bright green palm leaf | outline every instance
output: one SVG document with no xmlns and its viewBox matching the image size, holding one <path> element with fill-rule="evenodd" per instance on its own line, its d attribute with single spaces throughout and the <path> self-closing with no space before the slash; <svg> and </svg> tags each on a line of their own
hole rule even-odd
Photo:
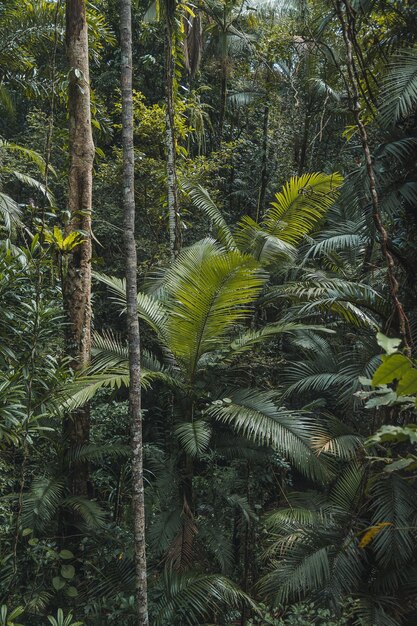
<svg viewBox="0 0 417 626">
<path fill-rule="evenodd" d="M 264 264 L 269 264 L 278 261 L 292 261 L 295 259 L 296 251 L 295 247 L 285 240 L 263 228 L 249 216 L 244 216 L 238 225 L 236 235 L 236 240 L 241 251 L 252 255 L 255 259 Z"/>
<path fill-rule="evenodd" d="M 293 177 L 284 186 L 281 192 L 277 193 L 267 212 L 261 225 L 266 232 L 279 238 L 283 241 L 292 245 L 297 245 L 305 235 L 311 232 L 337 198 L 338 192 L 343 182 L 342 175 L 335 173 L 329 175 L 321 173 L 310 173 L 297 177 Z"/>
<path fill-rule="evenodd" d="M 189 379 L 193 378 L 197 370 L 199 359 L 208 352 L 218 349 L 227 342 L 226 336 L 232 326 L 244 320 L 250 312 L 250 306 L 258 296 L 266 279 L 259 266 L 253 259 L 234 250 L 227 251 L 211 240 L 204 240 L 182 252 L 175 263 L 166 272 L 165 285 L 168 296 L 166 306 L 169 313 L 166 328 L 167 343 L 171 351 L 183 366 Z"/>
</svg>

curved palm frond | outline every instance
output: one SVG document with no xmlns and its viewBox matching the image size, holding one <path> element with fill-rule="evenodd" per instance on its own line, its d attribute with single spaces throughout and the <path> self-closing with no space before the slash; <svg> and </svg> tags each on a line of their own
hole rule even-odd
<svg viewBox="0 0 417 626">
<path fill-rule="evenodd" d="M 292 322 L 286 322 L 284 321 L 273 324 L 269 324 L 258 330 L 250 330 L 242 334 L 233 341 L 229 347 L 229 358 L 233 358 L 238 355 L 251 349 L 260 343 L 278 336 L 285 333 L 293 334 L 303 334 L 303 331 L 314 331 L 333 334 L 334 331 L 318 325 L 311 325 Z"/>
<path fill-rule="evenodd" d="M 295 260 L 296 251 L 294 246 L 276 235 L 270 233 L 261 227 L 250 216 L 244 216 L 237 225 L 237 230 L 235 235 L 238 246 L 241 251 L 252 256 L 261 263 L 266 264 L 270 264 L 279 261 L 289 262 Z"/>
<path fill-rule="evenodd" d="M 206 413 L 217 421 L 229 424 L 240 434 L 259 444 L 271 446 L 284 456 L 288 458 L 299 471 L 310 478 L 319 481 L 323 481 L 330 476 L 331 471 L 324 457 L 320 459 L 315 453 L 311 444 L 312 440 L 320 434 L 325 432 L 325 428 L 314 419 L 299 412 L 276 406 L 276 393 L 250 389 L 227 392 L 228 397 L 215 401 L 206 409 Z"/>
<path fill-rule="evenodd" d="M 371 544 L 377 560 L 383 567 L 390 568 L 403 567 L 412 557 L 416 546 L 415 535 L 413 528 L 416 512 L 415 504 L 416 492 L 415 487 L 399 475 L 394 474 L 377 480 L 370 491 L 372 501 L 371 506 L 373 512 L 372 521 L 373 526 L 383 523 L 387 524 L 376 536 Z"/>
<path fill-rule="evenodd" d="M 199 360 L 206 353 L 221 348 L 227 341 L 226 336 L 231 327 L 247 317 L 251 305 L 259 295 L 266 278 L 259 266 L 252 258 L 242 254 L 236 250 L 226 250 L 210 239 L 206 239 L 181 252 L 176 261 L 167 271 L 164 278 L 164 283 L 168 297 L 165 304 L 168 312 L 165 335 L 167 339 L 167 345 L 178 361 L 182 363 L 188 376 L 192 378 L 196 372 Z"/>
<path fill-rule="evenodd" d="M 58 508 L 62 502 L 62 498 L 65 492 L 65 481 L 63 477 L 49 476 L 35 479 L 32 484 L 28 492 L 24 497 L 23 504 L 22 520 L 25 527 L 29 527 L 36 530 L 44 528 L 53 518 L 56 514 Z"/>
<path fill-rule="evenodd" d="M 207 190 L 202 187 L 201 185 L 188 182 L 183 182 L 182 185 L 183 189 L 188 193 L 192 200 L 194 205 L 205 213 L 211 221 L 215 230 L 218 241 L 228 249 L 236 249 L 236 244 L 234 238 L 230 229 L 226 223 L 220 211 L 210 196 Z"/>
<path fill-rule="evenodd" d="M 191 422 L 185 422 L 177 425 L 175 429 L 175 433 L 182 447 L 186 453 L 193 457 L 201 456 L 207 449 L 211 438 L 211 429 L 209 424 L 203 420 L 195 420 Z"/>
<path fill-rule="evenodd" d="M 6 229 L 10 231 L 13 224 L 21 225 L 21 215 L 22 211 L 17 202 L 14 201 L 11 197 L 4 193 L 0 191 L 0 214 L 2 215 Z"/>
<path fill-rule="evenodd" d="M 212 612 L 221 608 L 241 608 L 242 603 L 256 610 L 256 606 L 252 599 L 234 583 L 226 577 L 216 574 L 179 574 L 167 569 L 164 575 L 164 594 L 155 608 L 154 622 L 156 626 L 168 623 L 175 618 L 181 617 L 183 623 L 192 626 L 209 618 Z"/>
<path fill-rule="evenodd" d="M 343 181 L 342 175 L 336 173 L 328 175 L 321 173 L 311 173 L 292 178 L 284 186 L 281 192 L 277 193 L 274 201 L 266 213 L 261 226 L 267 232 L 278 237 L 285 242 L 296 246 L 318 223 L 335 200 Z"/>
<path fill-rule="evenodd" d="M 97 528 L 104 527 L 106 522 L 106 516 L 105 512 L 98 503 L 85 497 L 77 495 L 78 496 L 72 496 L 65 498 L 62 502 L 62 506 L 72 509 L 77 513 L 86 525 L 91 528 Z"/>
<path fill-rule="evenodd" d="M 381 119 L 385 126 L 391 126 L 411 113 L 414 109 L 417 103 L 417 51 L 414 49 L 406 49 L 395 54 L 389 64 L 389 72 L 385 80 L 381 96 L 382 103 L 381 110 Z"/>
<path fill-rule="evenodd" d="M 374 289 L 365 283 L 351 281 L 337 277 L 321 276 L 317 275 L 306 276 L 305 281 L 295 282 L 288 282 L 281 286 L 273 287 L 263 300 L 268 303 L 276 298 L 287 298 L 296 303 L 303 303 L 307 306 L 317 303 L 344 303 L 349 309 L 362 307 L 376 314 L 384 317 L 389 314 L 386 299 Z"/>
<path fill-rule="evenodd" d="M 137 298 L 138 316 L 150 325 L 149 326 L 161 336 L 163 336 L 166 319 L 166 311 L 162 303 L 151 296 L 142 293 L 138 293 Z M 124 279 L 109 276 L 97 272 L 93 272 L 93 277 L 100 282 L 108 287 L 113 295 L 113 299 L 122 310 L 125 310 L 126 304 L 126 284 Z"/>
<path fill-rule="evenodd" d="M 358 434 L 351 431 L 346 424 L 332 416 L 326 420 L 326 433 L 316 435 L 312 440 L 312 447 L 318 455 L 323 454 L 330 454 L 340 459 L 349 460 L 358 456 L 358 453 L 364 453 L 363 437 Z"/>
</svg>

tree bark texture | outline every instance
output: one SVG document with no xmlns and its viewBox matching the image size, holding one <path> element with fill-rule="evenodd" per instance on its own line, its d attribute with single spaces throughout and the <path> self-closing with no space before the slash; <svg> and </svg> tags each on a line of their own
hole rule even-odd
<svg viewBox="0 0 417 626">
<path fill-rule="evenodd" d="M 69 92 L 68 96 L 69 124 L 69 169 L 68 204 L 70 219 L 66 234 L 76 231 L 82 232 L 83 242 L 74 248 L 69 258 L 67 274 L 63 285 L 64 295 L 64 304 L 68 320 L 66 340 L 68 353 L 72 358 L 72 366 L 75 371 L 85 368 L 90 363 L 91 347 L 91 266 L 92 250 L 91 227 L 92 199 L 92 175 L 94 156 L 94 146 L 92 134 L 90 106 L 88 39 L 85 0 L 66 0 L 66 47 L 69 70 Z M 70 447 L 89 443 L 89 407 L 74 411 L 65 421 L 64 432 Z M 73 495 L 88 495 L 88 462 L 73 463 L 70 475 L 70 487 Z"/>
<path fill-rule="evenodd" d="M 182 238 L 180 222 L 180 214 L 178 196 L 178 187 L 176 165 L 176 147 L 175 124 L 174 85 L 174 79 L 175 61 L 173 53 L 174 37 L 174 31 L 173 16 L 168 14 L 166 18 L 167 21 L 166 26 L 166 149 L 167 153 L 166 157 L 167 173 L 167 199 L 169 222 L 169 235 L 171 258 L 174 260 L 181 248 L 182 242 Z"/>
<path fill-rule="evenodd" d="M 134 544 L 136 579 L 136 626 L 148 626 L 146 545 L 145 540 L 145 514 L 143 468 L 142 418 L 141 401 L 140 334 L 137 306 L 137 257 L 135 237 L 134 158 L 132 75 L 132 43 L 131 0 L 121 0 L 120 13 L 121 54 L 122 122 L 124 233 L 126 276 L 127 321 L 130 383 L 129 392 L 129 408 L 131 428 L 132 454 L 132 496 L 134 528 Z"/>
</svg>

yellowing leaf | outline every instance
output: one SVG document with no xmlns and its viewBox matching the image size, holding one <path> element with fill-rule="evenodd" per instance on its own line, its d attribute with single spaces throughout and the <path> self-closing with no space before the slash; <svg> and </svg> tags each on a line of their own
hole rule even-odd
<svg viewBox="0 0 417 626">
<path fill-rule="evenodd" d="M 363 535 L 359 543 L 359 548 L 365 548 L 378 534 L 382 529 L 388 526 L 394 525 L 390 522 L 381 522 L 376 525 L 369 528 Z"/>
</svg>

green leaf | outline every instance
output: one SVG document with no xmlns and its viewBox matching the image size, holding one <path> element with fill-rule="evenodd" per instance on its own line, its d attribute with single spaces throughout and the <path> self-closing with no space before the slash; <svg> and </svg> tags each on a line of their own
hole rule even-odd
<svg viewBox="0 0 417 626">
<path fill-rule="evenodd" d="M 73 586 L 69 586 L 66 590 L 65 592 L 68 597 L 74 598 L 78 596 L 78 592 L 76 588 Z"/>
<path fill-rule="evenodd" d="M 74 554 L 71 551 L 64 549 L 59 552 L 60 559 L 61 558 L 65 560 L 74 558 Z"/>
<path fill-rule="evenodd" d="M 31 528 L 24 528 L 22 532 L 22 536 L 24 537 L 29 535 L 33 533 L 33 529 Z"/>
<path fill-rule="evenodd" d="M 398 348 L 401 343 L 401 339 L 395 338 L 390 338 L 378 331 L 377 336 L 377 342 L 379 346 L 381 346 L 388 355 L 393 354 L 398 351 Z"/>
<path fill-rule="evenodd" d="M 52 579 L 52 584 L 55 590 L 58 591 L 62 589 L 66 584 L 66 581 L 62 578 L 59 576 L 57 576 Z"/>
<path fill-rule="evenodd" d="M 196 421 L 183 423 L 178 425 L 175 432 L 182 446 L 188 454 L 195 457 L 204 453 L 209 444 L 211 436 L 211 430 L 209 424 L 203 420 L 194 420 Z"/>
<path fill-rule="evenodd" d="M 410 466 L 416 467 L 417 463 L 417 458 L 401 458 L 391 463 L 384 468 L 384 471 L 388 473 L 401 470 L 408 468 L 409 469 L 413 469 Z"/>
<path fill-rule="evenodd" d="M 409 359 L 403 355 L 399 354 L 391 354 L 384 358 L 382 363 L 375 372 L 372 379 L 372 384 L 376 386 L 393 382 L 396 379 L 400 380 L 411 367 L 411 363 Z"/>
<path fill-rule="evenodd" d="M 401 395 L 408 395 L 417 393 L 417 369 L 412 368 L 407 371 L 401 378 L 398 384 L 397 393 Z"/>
<path fill-rule="evenodd" d="M 342 176 L 338 173 L 331 174 L 315 173 L 308 173 L 298 177 L 292 177 L 290 181 L 285 184 L 280 193 L 275 194 L 275 200 L 267 211 L 262 225 L 265 231 L 287 243 L 295 245 L 315 227 L 338 196 L 338 192 L 343 182 Z"/>
<path fill-rule="evenodd" d="M 397 394 L 392 390 L 384 390 L 384 394 L 374 397 L 366 402 L 365 407 L 369 409 L 370 408 L 389 405 L 396 402 L 397 398 Z"/>
<path fill-rule="evenodd" d="M 62 566 L 60 571 L 62 576 L 66 579 L 71 579 L 74 577 L 75 573 L 75 569 L 73 565 L 67 564 Z"/>
</svg>

